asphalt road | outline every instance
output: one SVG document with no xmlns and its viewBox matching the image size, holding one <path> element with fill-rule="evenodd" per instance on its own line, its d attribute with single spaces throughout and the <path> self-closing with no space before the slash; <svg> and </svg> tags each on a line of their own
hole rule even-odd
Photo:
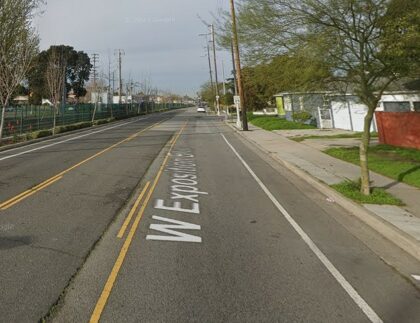
<svg viewBox="0 0 420 323">
<path fill-rule="evenodd" d="M 13 150 L 0 153 L 0 205 L 4 205 L 14 197 L 63 172 L 62 178 L 48 186 L 37 191 L 6 209 L 0 208 L 0 279 L 1 285 L 0 304 L 1 322 L 35 322 L 46 314 L 65 288 L 72 277 L 82 265 L 94 244 L 102 235 L 117 213 L 125 204 L 152 162 L 172 135 L 171 133 L 155 131 L 139 132 L 174 115 L 167 113 L 128 120 L 115 124 Z M 140 134 L 128 140 L 134 134 Z"/>
<path fill-rule="evenodd" d="M 5 157 L 49 144 L 43 143 L 0 154 L 1 202 L 6 209 L 0 211 L 1 293 L 0 312 L 5 322 L 35 321 L 43 317 L 52 322 L 392 322 L 418 322 L 420 317 L 420 290 L 398 268 L 420 271 L 418 263 L 362 225 L 340 208 L 240 138 L 217 117 L 203 115 L 190 111 L 153 116 L 101 132 L 9 158 Z M 30 188 L 22 200 L 12 198 Z M 143 130 L 137 137 L 131 136 Z"/>
</svg>

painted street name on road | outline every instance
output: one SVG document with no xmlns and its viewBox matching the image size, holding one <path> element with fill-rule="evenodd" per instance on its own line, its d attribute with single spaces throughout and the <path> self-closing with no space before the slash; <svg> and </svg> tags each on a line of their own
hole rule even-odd
<svg viewBox="0 0 420 323">
<path fill-rule="evenodd" d="M 170 188 L 171 194 L 170 199 L 157 199 L 154 208 L 158 210 L 162 210 L 191 215 L 196 215 L 200 214 L 200 203 L 199 198 L 209 193 L 201 191 L 198 187 L 197 167 L 195 163 L 195 157 L 189 148 L 184 149 L 178 149 L 173 151 L 173 160 L 167 169 L 171 174 L 171 184 Z M 166 235 L 147 235 L 146 240 L 186 242 L 202 243 L 202 238 L 197 235 L 188 234 L 181 231 L 190 230 L 201 231 L 200 225 L 154 215 L 151 219 L 162 222 L 150 225 L 150 230 L 158 231 Z"/>
</svg>

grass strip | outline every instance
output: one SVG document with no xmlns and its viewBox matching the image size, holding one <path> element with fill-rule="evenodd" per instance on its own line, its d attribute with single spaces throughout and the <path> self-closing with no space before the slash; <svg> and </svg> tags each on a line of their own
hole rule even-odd
<svg viewBox="0 0 420 323">
<path fill-rule="evenodd" d="M 420 188 L 420 150 L 416 149 L 404 148 L 385 145 L 377 145 L 369 148 L 369 168 L 373 171 L 391 178 L 397 181 L 402 182 Z M 359 165 L 359 147 L 352 147 L 350 148 L 331 148 L 325 151 L 324 152 L 331 156 L 354 164 Z"/>
<path fill-rule="evenodd" d="M 347 134 L 327 135 L 308 135 L 292 137 L 287 138 L 297 142 L 301 142 L 308 139 L 337 139 L 354 138 L 359 139 L 361 138 L 363 133 L 362 132 L 359 132 L 355 133 Z M 375 133 L 371 133 L 371 137 L 373 138 L 377 138 L 379 134 Z"/>
<path fill-rule="evenodd" d="M 360 190 L 361 186 L 360 181 L 353 181 L 347 180 L 337 184 L 330 186 L 340 193 L 356 202 L 364 204 L 394 205 L 399 206 L 404 206 L 403 202 L 389 193 L 385 189 L 379 188 L 372 188 L 371 195 L 367 196 L 361 193 Z"/>
<path fill-rule="evenodd" d="M 253 116 L 249 117 L 249 121 L 254 125 L 268 131 L 277 130 L 282 130 L 303 129 L 315 129 L 316 127 L 312 125 L 309 125 L 301 123 L 289 121 L 278 117 L 266 116 Z"/>
</svg>

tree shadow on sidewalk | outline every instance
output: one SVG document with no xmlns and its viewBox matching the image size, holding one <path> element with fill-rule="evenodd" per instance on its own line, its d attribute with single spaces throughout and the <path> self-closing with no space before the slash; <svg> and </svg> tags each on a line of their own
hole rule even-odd
<svg viewBox="0 0 420 323">
<path fill-rule="evenodd" d="M 406 176 L 411 174 L 419 170 L 420 170 L 420 165 L 417 165 L 413 167 L 404 172 L 399 174 L 398 176 L 398 180 L 390 183 L 381 188 L 388 189 L 398 184 L 403 182 L 403 181 Z M 406 184 L 409 185 L 411 184 Z"/>
</svg>

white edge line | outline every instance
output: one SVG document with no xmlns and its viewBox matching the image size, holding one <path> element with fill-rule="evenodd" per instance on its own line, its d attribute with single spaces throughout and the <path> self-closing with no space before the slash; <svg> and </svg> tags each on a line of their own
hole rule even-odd
<svg viewBox="0 0 420 323">
<path fill-rule="evenodd" d="M 368 318 L 372 322 L 378 323 L 383 322 L 382 320 L 345 278 L 323 253 L 287 211 L 277 200 L 264 184 L 257 176 L 236 150 L 229 142 L 223 134 L 221 135 L 227 144 L 239 159 L 248 171 L 280 212 L 308 246 L 311 250 L 332 275 Z"/>
<path fill-rule="evenodd" d="M 420 275 L 412 275 L 412 276 L 415 280 L 420 281 Z"/>
<path fill-rule="evenodd" d="M 10 155 L 3 157 L 0 158 L 0 161 L 13 158 L 22 155 L 36 151 L 48 148 L 57 145 L 67 142 L 75 140 L 95 134 L 103 132 L 126 125 L 140 121 L 146 120 L 150 118 L 151 117 L 147 117 L 145 118 L 139 118 L 135 120 L 129 122 L 121 123 L 118 124 L 110 127 L 103 128 L 99 130 L 90 132 L 89 133 L 73 137 L 60 141 L 28 150 L 18 153 Z M 4 151 L 0 153 L 6 153 L 16 149 L 20 149 L 23 147 L 18 147 L 13 149 Z M 56 139 L 51 139 L 47 141 L 54 140 Z"/>
</svg>

